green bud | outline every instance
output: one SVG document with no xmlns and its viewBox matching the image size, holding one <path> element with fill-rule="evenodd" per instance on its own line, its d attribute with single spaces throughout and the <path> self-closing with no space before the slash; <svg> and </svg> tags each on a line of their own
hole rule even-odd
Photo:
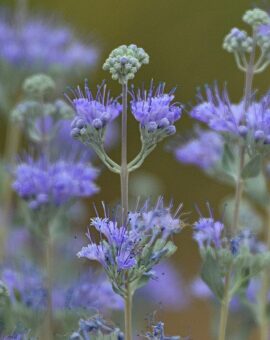
<svg viewBox="0 0 270 340">
<path fill-rule="evenodd" d="M 258 8 L 254 8 L 256 9 L 246 11 L 244 15 L 243 16 L 243 21 L 248 24 L 254 27 L 264 24 L 269 24 L 270 22 L 270 18 L 267 12 L 262 10 Z"/>
<path fill-rule="evenodd" d="M 126 45 L 122 45 L 112 51 L 103 66 L 103 69 L 110 72 L 113 80 L 118 80 L 120 84 L 125 84 L 129 80 L 134 78 L 136 73 L 140 69 L 143 64 L 149 64 L 149 55 L 142 48 L 138 48 L 136 45 L 132 44 L 128 46 Z"/>
<path fill-rule="evenodd" d="M 23 84 L 23 90 L 26 94 L 28 96 L 34 98 L 42 98 L 54 91 L 55 87 L 55 83 L 52 78 L 44 74 L 38 74 L 31 76 L 26 79 Z"/>
</svg>

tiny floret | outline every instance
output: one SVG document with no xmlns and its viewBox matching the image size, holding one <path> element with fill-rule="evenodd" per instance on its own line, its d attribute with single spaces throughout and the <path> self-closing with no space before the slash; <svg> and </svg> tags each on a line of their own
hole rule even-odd
<svg viewBox="0 0 270 340">
<path fill-rule="evenodd" d="M 129 80 L 134 78 L 136 73 L 140 69 L 143 64 L 149 64 L 149 55 L 145 52 L 143 48 L 138 47 L 133 44 L 130 45 L 123 45 L 113 50 L 103 65 L 103 69 L 110 72 L 112 76 L 112 79 L 117 80 L 122 84 L 127 83 Z"/>
</svg>

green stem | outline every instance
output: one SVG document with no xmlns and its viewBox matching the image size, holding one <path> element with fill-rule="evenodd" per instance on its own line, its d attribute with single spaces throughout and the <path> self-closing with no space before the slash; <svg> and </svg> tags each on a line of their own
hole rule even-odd
<svg viewBox="0 0 270 340">
<path fill-rule="evenodd" d="M 132 298 L 132 293 L 130 290 L 130 285 L 128 284 L 126 288 L 127 296 L 126 294 L 125 301 L 125 339 L 127 340 L 131 340 L 132 338 L 132 302 L 133 296 Z"/>
<path fill-rule="evenodd" d="M 267 310 L 268 299 L 267 298 L 269 290 L 270 285 L 269 274 L 270 276 L 269 268 L 266 268 L 262 274 L 262 283 L 260 292 L 259 297 L 259 320 L 260 336 L 260 340 L 268 340 L 269 338 L 269 322 Z M 266 235 L 266 239 L 267 249 L 270 250 L 270 212 L 268 209 L 267 211 L 267 219 L 266 217 L 267 224 L 266 226 L 267 230 Z"/>
<path fill-rule="evenodd" d="M 236 183 L 235 190 L 235 201 L 232 225 L 232 230 L 231 228 L 232 236 L 236 234 L 238 229 L 239 221 L 240 206 L 242 197 L 243 187 L 243 180 L 241 176 L 242 172 L 245 162 L 245 147 L 240 144 L 239 147 L 239 165 Z M 230 285 L 232 271 L 231 267 L 225 277 L 225 285 L 224 294 L 221 305 L 221 310 L 220 319 L 218 340 L 226 340 L 226 331 L 228 319 L 229 311 L 229 306 L 231 298 Z M 254 39 L 253 48 L 250 57 L 246 72 L 244 94 L 244 117 L 246 116 L 246 112 L 250 105 L 252 94 L 252 88 L 254 73 L 255 52 L 256 48 L 256 43 Z M 253 32 L 253 39 L 255 36 L 255 32 Z"/>
<path fill-rule="evenodd" d="M 122 144 L 121 155 L 121 169 L 120 173 L 121 187 L 121 214 L 122 226 L 126 226 L 128 217 L 128 178 L 129 174 L 127 160 L 127 102 L 128 86 L 126 82 L 122 86 L 122 103 L 123 107 L 122 114 L 122 123 L 121 140 Z M 128 282 L 128 277 L 126 277 L 127 283 L 126 282 L 125 311 L 125 340 L 132 340 L 132 294 L 130 285 Z"/>
<path fill-rule="evenodd" d="M 53 338 L 53 316 L 52 295 L 52 272 L 53 274 L 52 265 L 52 246 L 49 226 L 47 226 L 47 233 L 45 243 L 45 263 L 47 279 L 46 281 L 47 297 L 47 308 L 45 320 L 45 325 L 44 340 L 52 340 Z"/>
<path fill-rule="evenodd" d="M 225 279 L 225 283 L 224 296 L 221 305 L 220 321 L 219 326 L 218 340 L 225 340 L 226 338 L 226 331 L 228 319 L 229 311 L 229 306 L 231 298 L 230 295 L 230 285 L 231 273 L 231 269 L 226 276 Z"/>
</svg>

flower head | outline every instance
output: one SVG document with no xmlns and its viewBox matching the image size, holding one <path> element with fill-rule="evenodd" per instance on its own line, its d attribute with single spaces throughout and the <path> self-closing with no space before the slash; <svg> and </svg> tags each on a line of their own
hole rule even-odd
<svg viewBox="0 0 270 340">
<path fill-rule="evenodd" d="M 78 86 L 77 90 L 73 91 L 75 98 L 71 100 L 75 110 L 75 117 L 72 122 L 71 126 L 72 128 L 71 132 L 72 136 L 77 137 L 86 133 L 86 129 L 88 128 L 97 129 L 95 130 L 103 129 L 108 123 L 112 121 L 120 114 L 121 110 L 121 106 L 118 101 L 110 97 L 110 93 L 106 91 L 106 87 L 105 83 L 98 87 L 96 97 L 94 97 L 88 86 L 87 81 L 85 83 L 84 93 Z"/>
<path fill-rule="evenodd" d="M 129 282 L 138 281 L 144 277 L 149 279 L 152 276 L 151 269 L 163 259 L 171 255 L 176 249 L 173 243 L 168 240 L 170 236 L 180 231 L 180 223 L 176 216 L 171 216 L 169 209 L 163 207 L 163 205 L 160 201 L 152 211 L 148 210 L 148 206 L 146 204 L 141 211 L 129 213 L 129 217 L 126 226 L 118 226 L 117 222 L 109 219 L 108 217 L 102 218 L 98 217 L 91 220 L 91 225 L 100 233 L 100 243 L 93 242 L 89 231 L 87 235 L 91 242 L 80 250 L 77 255 L 88 259 L 98 261 L 104 268 L 117 293 L 123 296 L 126 279 Z"/>
<path fill-rule="evenodd" d="M 140 122 L 142 128 L 146 129 L 150 132 L 156 132 L 158 129 L 161 130 L 165 129 L 168 134 L 173 134 L 175 131 L 174 123 L 181 117 L 182 108 L 179 103 L 172 103 L 174 96 L 175 88 L 168 93 L 164 93 L 165 87 L 165 83 L 160 83 L 155 89 L 152 81 L 151 83 L 149 91 L 143 90 L 138 90 L 137 94 L 132 93 L 131 110 L 136 120 Z"/>
<path fill-rule="evenodd" d="M 207 171 L 213 169 L 218 162 L 220 161 L 223 150 L 224 141 L 222 137 L 217 133 L 213 131 L 203 130 L 196 130 L 197 136 L 194 138 L 189 140 L 184 144 L 177 147 L 174 152 L 177 160 L 182 163 L 187 164 L 193 164 Z"/>
<path fill-rule="evenodd" d="M 255 143 L 266 144 L 270 143 L 270 112 L 269 108 L 270 98 L 269 93 L 258 102 L 253 102 L 245 111 L 244 105 L 243 101 L 238 104 L 232 104 L 225 89 L 221 95 L 216 86 L 213 90 L 206 86 L 206 100 L 199 93 L 199 99 L 200 103 L 191 110 L 190 115 L 194 118 L 207 124 L 213 130 L 227 134 L 237 138 L 247 138 Z"/>
<path fill-rule="evenodd" d="M 31 209 L 37 209 L 45 205 L 52 204 L 58 206 L 68 202 L 72 199 L 82 197 L 89 197 L 96 193 L 98 189 L 94 182 L 97 176 L 97 170 L 84 163 L 75 163 L 62 160 L 51 163 L 44 157 L 42 157 L 36 161 L 29 157 L 27 161 L 17 166 L 14 173 L 15 179 L 13 183 L 13 188 L 18 194 L 22 198 L 27 201 Z"/>
<path fill-rule="evenodd" d="M 117 80 L 122 84 L 126 83 L 128 80 L 133 79 L 138 70 L 140 69 L 143 64 L 149 64 L 149 55 L 145 52 L 143 48 L 140 48 L 133 44 L 130 45 L 122 45 L 112 51 L 103 66 L 103 69 L 110 72 L 112 75 L 112 79 Z"/>
</svg>

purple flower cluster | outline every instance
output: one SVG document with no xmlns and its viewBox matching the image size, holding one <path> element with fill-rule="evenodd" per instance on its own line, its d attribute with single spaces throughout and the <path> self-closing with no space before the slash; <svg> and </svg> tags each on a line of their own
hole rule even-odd
<svg viewBox="0 0 270 340">
<path fill-rule="evenodd" d="M 64 308 L 71 309 L 82 309 L 91 310 L 95 309 L 103 313 L 104 313 L 108 310 L 116 310 L 123 309 L 124 305 L 123 301 L 112 289 L 111 284 L 101 275 L 97 275 L 91 271 L 90 273 L 85 273 L 78 278 L 73 284 L 71 284 L 65 293 L 65 299 Z"/>
<path fill-rule="evenodd" d="M 36 161 L 29 157 L 27 162 L 18 165 L 15 171 L 15 179 L 13 183 L 13 188 L 21 198 L 28 201 L 30 209 L 36 209 L 48 204 L 53 204 L 57 206 L 64 204 L 74 198 L 89 197 L 96 193 L 98 189 L 94 181 L 97 177 L 98 173 L 96 169 L 83 162 L 74 163 L 61 160 L 51 163 L 44 157 L 42 157 Z"/>
<path fill-rule="evenodd" d="M 100 129 L 104 128 L 107 124 L 115 119 L 120 113 L 122 108 L 118 101 L 110 97 L 110 93 L 106 89 L 106 84 L 104 83 L 99 87 L 97 92 L 96 97 L 94 97 L 88 86 L 87 81 L 85 82 L 84 93 L 79 87 L 72 92 L 75 98 L 69 100 L 72 104 L 75 110 L 76 115 L 71 124 L 72 129 L 70 134 L 75 137 L 80 135 L 87 127 L 91 127 L 95 129 Z"/>
<path fill-rule="evenodd" d="M 200 248 L 208 247 L 213 245 L 216 248 L 220 248 L 222 244 L 222 233 L 224 229 L 224 224 L 218 221 L 215 221 L 212 217 L 208 218 L 201 217 L 198 221 L 194 223 L 193 230 L 193 236 L 194 240 L 196 240 Z"/>
<path fill-rule="evenodd" d="M 172 264 L 167 261 L 157 265 L 154 270 L 153 276 L 147 285 L 140 289 L 137 296 L 145 301 L 149 304 L 149 302 L 161 303 L 163 307 L 175 310 L 180 310 L 185 308 L 188 303 L 188 299 L 187 292 L 185 288 L 183 280 Z"/>
<path fill-rule="evenodd" d="M 44 278 L 42 272 L 37 268 L 31 264 L 27 262 L 20 264 L 17 269 L 13 266 L 8 266 L 4 267 L 1 271 L 1 276 L 2 280 L 9 290 L 10 296 L 12 302 L 19 301 L 28 308 L 34 309 L 38 309 L 42 308 L 46 305 L 47 293 L 44 287 Z"/>
<path fill-rule="evenodd" d="M 133 114 L 137 121 L 139 121 L 142 127 L 147 129 L 149 132 L 153 132 L 158 129 L 162 128 L 162 129 L 166 128 L 172 135 L 175 131 L 175 127 L 173 124 L 181 117 L 182 109 L 181 105 L 178 103 L 172 103 L 174 97 L 175 88 L 168 93 L 164 93 L 165 87 L 165 83 L 160 83 L 155 89 L 152 82 L 149 91 L 143 89 L 138 91 L 135 95 L 133 90 L 132 96 L 133 98 L 131 102 L 131 110 Z"/>
<path fill-rule="evenodd" d="M 131 274 L 132 280 L 138 279 L 136 275 L 146 275 L 150 278 L 152 276 L 151 269 L 170 253 L 175 251 L 175 247 L 169 247 L 167 241 L 170 236 L 180 231 L 180 220 L 175 216 L 171 216 L 170 209 L 163 206 L 163 201 L 159 200 L 155 209 L 147 211 L 148 205 L 147 203 L 140 212 L 129 213 L 127 226 L 118 226 L 117 221 L 110 221 L 108 217 L 102 218 L 97 217 L 91 220 L 91 225 L 103 236 L 98 244 L 93 242 L 89 231 L 87 235 L 90 241 L 90 243 L 79 251 L 77 256 L 97 261 L 103 266 L 110 280 L 114 283 L 119 282 L 124 279 L 127 271 Z"/>
<path fill-rule="evenodd" d="M 70 28 L 63 26 L 56 26 L 52 23 L 41 18 L 28 19 L 20 28 L 11 20 L 3 17 L 0 18 L 0 59 L 7 63 L 21 67 L 25 67 L 33 69 L 47 69 L 58 68 L 66 70 L 84 68 L 93 66 L 97 59 L 97 51 L 95 47 L 83 43 L 77 40 Z"/>
<path fill-rule="evenodd" d="M 175 155 L 177 160 L 182 163 L 187 164 L 193 164 L 207 171 L 213 169 L 217 164 L 220 160 L 222 155 L 224 142 L 222 137 L 217 133 L 212 131 L 196 130 L 197 135 L 196 138 L 191 139 L 184 144 L 178 146 L 175 150 Z"/>
<path fill-rule="evenodd" d="M 270 141 L 270 108 L 269 110 L 270 98 L 269 94 L 265 96 L 258 102 L 253 102 L 246 111 L 244 107 L 244 101 L 236 105 L 231 103 L 226 90 L 224 90 L 221 95 L 216 86 L 213 90 L 206 86 L 206 101 L 200 94 L 199 97 L 200 104 L 194 107 L 190 113 L 191 117 L 207 124 L 212 129 L 219 132 L 230 134 L 231 136 L 238 137 L 249 138 L 255 141 L 268 144 Z"/>
</svg>

